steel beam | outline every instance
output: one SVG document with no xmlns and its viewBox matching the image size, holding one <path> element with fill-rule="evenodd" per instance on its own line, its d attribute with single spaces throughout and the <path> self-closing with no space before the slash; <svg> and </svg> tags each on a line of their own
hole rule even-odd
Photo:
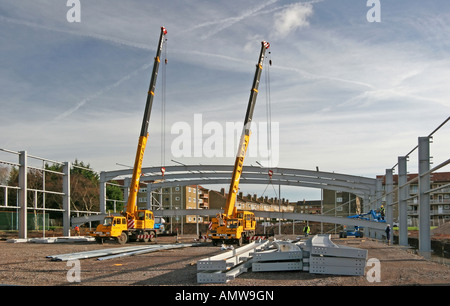
<svg viewBox="0 0 450 306">
<path fill-rule="evenodd" d="M 367 261 L 363 258 L 351 258 L 339 257 L 317 256 L 311 256 L 310 259 L 310 266 L 331 266 L 354 267 L 360 267 L 365 268 L 366 262 Z"/>
<path fill-rule="evenodd" d="M 386 195 L 385 216 L 386 222 L 391 225 L 391 229 L 392 228 L 393 220 L 393 206 L 392 208 L 393 202 L 393 170 L 391 169 L 386 169 L 386 184 L 385 182 L 386 191 L 385 189 Z"/>
<path fill-rule="evenodd" d="M 338 190 L 343 190 L 355 193 L 367 193 L 375 188 L 375 180 L 370 178 L 350 175 L 326 172 L 284 168 L 270 168 L 273 172 L 272 181 L 277 184 L 321 188 L 325 186 L 329 189 L 334 187 Z M 155 184 L 155 188 L 192 184 L 222 184 L 224 179 L 228 183 L 234 167 L 227 165 L 181 165 L 177 166 L 167 166 L 163 178 L 159 167 L 142 168 L 142 173 L 146 175 L 140 181 L 158 181 L 159 183 Z M 252 166 L 245 166 L 242 173 L 243 183 L 252 184 L 266 184 L 270 182 L 268 175 L 269 168 L 264 168 Z M 104 179 L 107 181 L 120 177 L 132 175 L 130 168 L 125 170 L 111 171 L 105 173 Z"/>
<path fill-rule="evenodd" d="M 335 266 L 310 266 L 309 268 L 309 272 L 313 274 L 318 274 L 339 275 L 356 276 L 360 276 L 364 275 L 365 269 L 364 267 L 355 267 Z"/>
<path fill-rule="evenodd" d="M 270 250 L 270 251 L 254 253 L 252 257 L 255 262 L 277 261 L 286 260 L 301 260 L 303 257 L 302 252 L 301 250 L 297 251 L 281 252 L 274 250 Z"/>
<path fill-rule="evenodd" d="M 63 235 L 69 237 L 70 235 L 70 197 L 71 199 L 70 192 L 70 162 L 65 162 L 63 168 L 63 194 L 64 192 L 63 199 Z"/>
<path fill-rule="evenodd" d="M 278 218 L 290 220 L 298 220 L 329 223 L 351 226 L 357 226 L 374 229 L 375 230 L 385 230 L 385 223 L 380 223 L 372 221 L 351 218 L 327 216 L 325 215 L 309 214 L 278 212 L 253 211 L 256 218 Z M 154 210 L 153 212 L 155 217 L 173 217 L 189 215 L 214 216 L 224 211 L 220 209 L 167 209 L 165 210 Z M 106 215 L 101 215 L 77 217 L 72 218 L 72 224 L 82 224 L 91 221 L 98 221 L 103 220 Z"/>
<path fill-rule="evenodd" d="M 245 246 L 214 256 L 197 261 L 197 271 L 220 270 L 227 270 L 241 263 L 251 257 L 250 254 L 255 252 L 259 250 L 268 245 L 269 241 L 268 240 L 261 243 L 257 242 L 253 242 Z"/>
<path fill-rule="evenodd" d="M 251 267 L 252 261 L 250 260 L 239 265 L 227 271 L 202 271 L 197 273 L 197 283 L 226 283 L 235 279 L 239 275 L 248 271 L 249 268 Z"/>
<path fill-rule="evenodd" d="M 419 152 L 418 156 L 419 166 L 419 237 L 419 253 L 425 257 L 430 257 L 431 253 L 431 244 L 430 221 L 430 198 L 428 191 L 430 188 L 430 141 L 429 137 L 419 137 L 418 142 L 419 142 L 418 147 Z"/>
<path fill-rule="evenodd" d="M 19 154 L 19 189 L 19 225 L 18 223 L 19 231 L 19 238 L 23 239 L 27 239 L 27 152 L 22 150 Z"/>
<path fill-rule="evenodd" d="M 398 157 L 398 200 L 399 206 L 398 204 L 399 224 L 399 246 L 408 246 L 408 235 L 407 212 L 407 201 L 409 186 L 405 184 L 407 184 L 407 157 L 403 156 L 404 157 Z"/>
<path fill-rule="evenodd" d="M 252 271 L 255 272 L 276 271 L 301 271 L 303 270 L 303 266 L 302 261 L 298 260 L 296 261 L 274 262 L 253 262 L 252 265 Z"/>
<path fill-rule="evenodd" d="M 367 257 L 368 251 L 363 249 L 349 247 L 347 246 L 337 245 L 332 242 L 329 235 L 316 235 L 309 240 L 308 241 L 306 246 L 309 250 L 311 256 L 317 255 L 324 256 L 344 257 L 351 258 L 361 258 L 366 259 Z"/>
</svg>

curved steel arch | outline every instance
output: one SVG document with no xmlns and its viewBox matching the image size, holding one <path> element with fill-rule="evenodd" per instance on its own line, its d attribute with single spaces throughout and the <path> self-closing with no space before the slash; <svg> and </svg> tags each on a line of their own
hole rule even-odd
<svg viewBox="0 0 450 306">
<path fill-rule="evenodd" d="M 326 189 L 350 192 L 361 196 L 374 194 L 376 187 L 376 179 L 358 176 L 328 172 L 286 168 L 270 168 L 273 172 L 271 179 L 268 174 L 269 168 L 250 166 L 244 166 L 240 184 L 271 184 Z M 226 165 L 177 165 L 165 167 L 165 173 L 163 177 L 160 167 L 150 167 L 142 168 L 142 173 L 141 182 L 149 182 L 150 189 L 157 189 L 164 187 L 190 185 L 202 185 L 229 184 L 234 166 Z M 101 173 L 101 181 L 104 182 L 122 177 L 130 176 L 132 172 L 131 168 L 126 170 L 110 171 Z"/>
</svg>

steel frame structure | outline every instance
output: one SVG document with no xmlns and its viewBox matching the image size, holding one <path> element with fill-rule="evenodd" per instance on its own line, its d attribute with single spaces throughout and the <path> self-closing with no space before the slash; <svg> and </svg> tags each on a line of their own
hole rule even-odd
<svg viewBox="0 0 450 306">
<path fill-rule="evenodd" d="M 0 148 L 0 151 L 9 154 L 8 157 L 18 158 L 18 162 L 13 162 L 9 160 L 0 160 L 0 164 L 5 164 L 9 166 L 17 167 L 19 172 L 18 186 L 0 185 L 4 192 L 4 203 L 0 203 L 0 208 L 13 208 L 18 210 L 18 233 L 19 239 L 27 239 L 27 213 L 29 210 L 42 211 L 45 217 L 45 212 L 52 211 L 62 212 L 63 235 L 69 237 L 70 233 L 71 221 L 70 217 L 72 212 L 78 213 L 92 213 L 84 211 L 71 211 L 70 204 L 70 170 L 73 165 L 69 162 L 60 162 L 28 154 L 28 151 L 16 151 Z M 45 181 L 45 173 L 50 173 L 62 176 L 61 192 L 56 191 L 46 190 Z M 28 171 L 31 169 L 42 172 L 43 176 L 42 188 L 37 189 L 28 187 Z M 60 209 L 51 208 L 45 207 L 45 194 L 61 195 L 62 199 Z M 16 205 L 8 205 L 8 190 L 17 190 L 18 195 Z M 61 165 L 63 168 L 61 172 L 44 168 L 46 163 Z M 39 193 L 43 194 L 43 200 L 40 208 L 37 199 Z M 28 203 L 28 195 L 31 191 L 34 196 L 33 203 Z M 29 160 L 34 160 L 40 163 L 42 162 L 42 166 L 34 166 Z M 43 236 L 45 239 L 45 219 L 44 220 Z"/>
<path fill-rule="evenodd" d="M 364 210 L 376 208 L 383 197 L 386 197 L 387 209 L 387 221 L 392 224 L 392 217 L 393 205 L 398 204 L 399 214 L 399 244 L 407 246 L 407 212 L 408 188 L 411 183 L 418 182 L 419 186 L 419 192 L 417 196 L 419 204 L 419 252 L 425 255 L 431 254 L 430 211 L 429 194 L 437 189 L 430 189 L 430 177 L 432 173 L 450 164 L 450 158 L 430 169 L 431 160 L 430 151 L 430 143 L 433 135 L 450 120 L 450 116 L 428 136 L 418 138 L 418 145 L 406 155 L 398 157 L 398 163 L 391 168 L 386 169 L 386 190 L 382 191 L 382 180 L 357 176 L 319 171 L 283 168 L 267 168 L 251 166 L 244 166 L 241 184 L 267 184 L 295 186 L 345 191 L 361 196 L 364 200 Z M 63 208 L 59 210 L 63 213 L 63 230 L 65 236 L 70 236 L 70 162 L 58 162 L 30 155 L 25 151 L 17 152 L 0 148 L 0 151 L 16 155 L 19 163 L 0 160 L 0 164 L 4 164 L 19 167 L 19 186 L 0 186 L 4 191 L 6 201 L 0 207 L 15 208 L 19 211 L 19 238 L 27 238 L 27 210 L 52 210 L 44 207 L 39 208 L 35 200 L 33 207 L 28 207 L 27 196 L 28 191 L 47 193 L 58 193 L 45 190 L 32 189 L 27 186 L 27 172 L 30 167 L 28 162 L 29 158 L 61 164 L 65 168 L 59 174 L 63 176 L 63 191 L 59 193 L 63 198 Z M 179 166 L 168 166 L 163 177 L 160 167 L 151 167 L 142 169 L 143 176 L 141 180 L 145 182 L 151 182 L 148 192 L 164 187 L 188 185 L 194 185 L 229 184 L 233 167 L 228 165 L 181 165 Z M 379 234 L 383 224 L 353 219 L 315 215 L 275 212 L 254 212 L 257 217 L 279 218 L 364 226 L 375 230 L 369 232 L 370 237 Z M 100 214 L 106 214 L 106 185 L 109 181 L 120 177 L 131 176 L 131 170 L 100 172 Z M 418 148 L 418 156 L 419 174 L 417 178 L 407 181 L 407 161 L 410 154 Z M 155 211 L 155 216 L 171 216 L 190 214 L 195 214 L 194 210 L 166 211 Z M 18 203 L 14 206 L 8 205 L 7 198 L 9 189 L 18 190 Z M 398 165 L 399 183 L 397 188 L 393 188 L 392 170 Z M 197 215 L 217 215 L 216 211 L 198 210 Z M 394 193 L 398 193 L 398 202 L 393 202 L 392 197 Z M 88 218 L 82 219 L 73 219 L 72 222 L 79 222 Z M 96 212 L 80 212 L 78 213 L 97 214 Z M 273 173 L 270 179 L 268 174 L 270 169 Z M 43 168 L 38 169 L 45 172 L 51 171 Z M 446 188 L 446 185 L 438 188 Z"/>
</svg>

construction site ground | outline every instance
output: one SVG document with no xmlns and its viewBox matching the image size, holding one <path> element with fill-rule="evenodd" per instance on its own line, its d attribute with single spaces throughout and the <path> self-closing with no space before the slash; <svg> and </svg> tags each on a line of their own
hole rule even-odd
<svg viewBox="0 0 450 306">
<path fill-rule="evenodd" d="M 198 286 L 196 261 L 224 252 L 220 246 L 214 246 L 210 243 L 201 246 L 170 250 L 100 261 L 94 258 L 80 260 L 81 271 L 80 282 L 69 282 L 67 276 L 72 265 L 68 266 L 66 261 L 52 261 L 46 257 L 52 255 L 116 247 L 123 247 L 112 241 L 101 245 L 94 242 L 59 243 L 50 244 L 26 243 L 12 243 L 1 240 L 0 245 L 0 285 L 49 286 L 120 286 L 126 285 L 173 286 Z M 246 272 L 229 282 L 219 286 L 368 286 L 417 285 L 450 285 L 450 266 L 428 260 L 418 255 L 412 250 L 368 238 L 352 238 L 340 239 L 336 237 L 332 242 L 368 250 L 368 258 L 375 258 L 379 260 L 381 269 L 380 282 L 369 282 L 365 276 L 344 276 L 313 274 L 304 271 L 266 272 Z M 157 243 L 162 244 L 176 243 L 176 236 L 158 237 Z M 179 242 L 190 243 L 196 238 L 193 234 L 179 237 Z M 216 286 L 219 284 L 203 284 L 201 286 Z M 136 242 L 127 245 L 138 245 L 143 243 Z M 275 238 L 293 238 L 286 236 L 279 236 Z"/>
</svg>

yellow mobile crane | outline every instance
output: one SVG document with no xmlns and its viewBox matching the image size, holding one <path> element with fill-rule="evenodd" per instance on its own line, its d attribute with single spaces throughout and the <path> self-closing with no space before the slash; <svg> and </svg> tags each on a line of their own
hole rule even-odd
<svg viewBox="0 0 450 306">
<path fill-rule="evenodd" d="M 250 238 L 255 235 L 256 220 L 253 212 L 247 211 L 238 211 L 235 206 L 236 198 L 238 191 L 239 183 L 242 172 L 244 159 L 246 154 L 250 137 L 250 128 L 254 109 L 258 92 L 259 83 L 266 51 L 270 46 L 269 42 L 262 41 L 258 64 L 257 64 L 249 100 L 242 133 L 233 171 L 228 195 L 227 196 L 226 205 L 223 213 L 212 219 L 212 227 L 210 233 L 210 237 L 213 241 L 213 245 L 217 245 L 219 242 L 234 243 L 241 245 Z"/>
<path fill-rule="evenodd" d="M 126 209 L 120 216 L 113 215 L 105 217 L 103 224 L 98 225 L 95 231 L 89 234 L 95 238 L 97 242 L 101 243 L 106 239 L 114 239 L 121 244 L 125 244 L 128 241 L 136 241 L 138 240 L 146 242 L 154 240 L 153 239 L 160 230 L 154 228 L 154 216 L 152 211 L 148 210 L 138 210 L 136 203 L 137 195 L 139 187 L 142 165 L 144 153 L 148 137 L 148 128 L 155 90 L 157 76 L 159 67 L 161 51 L 162 51 L 164 40 L 167 30 L 161 26 L 161 32 L 157 51 L 155 59 L 147 97 L 144 115 L 136 154 L 131 183 Z"/>
</svg>

